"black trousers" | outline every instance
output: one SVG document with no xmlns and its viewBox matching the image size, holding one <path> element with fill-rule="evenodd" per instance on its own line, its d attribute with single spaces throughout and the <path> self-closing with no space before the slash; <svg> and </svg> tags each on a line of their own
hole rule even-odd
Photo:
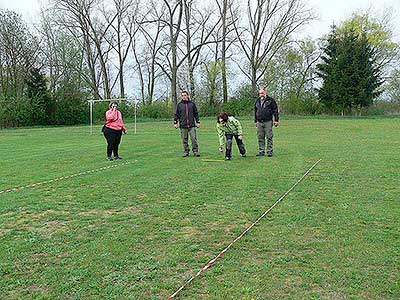
<svg viewBox="0 0 400 300">
<path fill-rule="evenodd" d="M 122 130 L 116 130 L 106 127 L 105 127 L 104 131 L 104 135 L 107 141 L 107 157 L 111 157 L 113 152 L 114 156 L 114 157 L 118 157 L 118 150 L 122 135 Z"/>
<path fill-rule="evenodd" d="M 226 138 L 226 151 L 225 156 L 231 158 L 232 154 L 232 149 L 233 137 L 235 138 L 240 154 L 244 155 L 246 152 L 246 150 L 244 144 L 242 140 L 238 138 L 238 135 L 230 134 L 225 134 Z"/>
</svg>

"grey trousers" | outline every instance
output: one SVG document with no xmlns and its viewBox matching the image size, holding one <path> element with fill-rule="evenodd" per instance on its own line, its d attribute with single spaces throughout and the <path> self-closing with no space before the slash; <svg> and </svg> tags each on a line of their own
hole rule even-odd
<svg viewBox="0 0 400 300">
<path fill-rule="evenodd" d="M 190 149 L 189 150 L 188 140 L 189 134 L 191 139 L 192 145 L 192 149 L 193 153 L 198 153 L 198 146 L 195 127 L 191 127 L 193 128 L 181 128 L 181 134 L 182 142 L 184 150 L 184 153 L 189 153 Z"/>
<path fill-rule="evenodd" d="M 256 124 L 257 128 L 257 132 L 259 148 L 259 153 L 265 153 L 265 139 L 267 136 L 267 154 L 273 155 L 273 138 L 272 121 L 267 121 L 265 122 L 257 122 Z"/>
</svg>

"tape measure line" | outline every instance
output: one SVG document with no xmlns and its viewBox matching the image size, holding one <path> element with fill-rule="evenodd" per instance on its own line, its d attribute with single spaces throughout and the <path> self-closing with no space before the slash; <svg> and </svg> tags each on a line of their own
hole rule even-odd
<svg viewBox="0 0 400 300">
<path fill-rule="evenodd" d="M 20 190 L 28 188 L 33 188 L 58 181 L 72 178 L 81 176 L 92 173 L 110 169 L 113 168 L 119 167 L 133 163 L 137 162 L 137 160 L 130 162 L 126 162 L 119 164 L 112 165 L 95 169 L 90 170 L 74 174 L 64 176 L 44 181 L 26 185 L 22 186 L 19 186 L 12 188 L 0 191 L 0 194 L 14 192 L 20 191 Z"/>
<path fill-rule="evenodd" d="M 320 159 L 314 163 L 303 175 L 295 184 L 293 184 L 291 188 L 287 191 L 267 210 L 254 222 L 248 227 L 236 238 L 224 249 L 215 257 L 212 259 L 195 274 L 189 279 L 177 290 L 170 296 L 168 298 L 169 300 L 174 298 L 186 287 L 196 278 L 198 277 L 214 264 L 220 257 L 224 254 L 238 241 L 249 231 L 256 225 L 276 206 L 304 179 L 321 160 Z"/>
</svg>

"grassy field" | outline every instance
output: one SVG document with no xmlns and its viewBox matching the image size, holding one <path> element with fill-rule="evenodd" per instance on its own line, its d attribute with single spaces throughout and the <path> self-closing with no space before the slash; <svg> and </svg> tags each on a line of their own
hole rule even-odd
<svg viewBox="0 0 400 300">
<path fill-rule="evenodd" d="M 279 128 L 275 129 L 275 157 L 256 159 L 257 145 L 254 123 L 242 119 L 248 158 L 241 158 L 236 147 L 231 162 L 208 162 L 204 159 L 220 159 L 214 120 L 204 120 L 198 134 L 201 157 L 182 158 L 179 131 L 172 128 L 171 122 L 139 123 L 137 135 L 133 134 L 132 124 L 128 124 L 129 135 L 123 137 L 120 154 L 125 160 L 121 162 L 106 162 L 105 157 L 105 142 L 98 126 L 90 137 L 88 127 L 35 128 L 0 131 L 0 190 L 4 190 L 129 161 L 130 164 L 14 192 L 0 194 L 0 299 L 165 299 L 228 244 L 283 194 L 318 159 L 323 159 L 310 175 L 277 207 L 211 268 L 184 290 L 177 299 L 255 300 L 264 299 L 400 299 L 400 293 L 400 118 L 364 119 L 283 119 Z"/>
</svg>

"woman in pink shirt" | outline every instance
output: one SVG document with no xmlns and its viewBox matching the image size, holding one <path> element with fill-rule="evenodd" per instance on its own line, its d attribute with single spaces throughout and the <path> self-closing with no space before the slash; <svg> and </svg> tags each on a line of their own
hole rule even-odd
<svg viewBox="0 0 400 300">
<path fill-rule="evenodd" d="M 106 123 L 104 127 L 103 133 L 107 141 L 107 159 L 109 161 L 122 159 L 118 153 L 118 149 L 121 139 L 122 133 L 127 133 L 122 117 L 121 111 L 118 111 L 118 102 L 110 102 L 109 109 L 106 113 Z M 112 152 L 115 155 L 112 158 Z"/>
</svg>

